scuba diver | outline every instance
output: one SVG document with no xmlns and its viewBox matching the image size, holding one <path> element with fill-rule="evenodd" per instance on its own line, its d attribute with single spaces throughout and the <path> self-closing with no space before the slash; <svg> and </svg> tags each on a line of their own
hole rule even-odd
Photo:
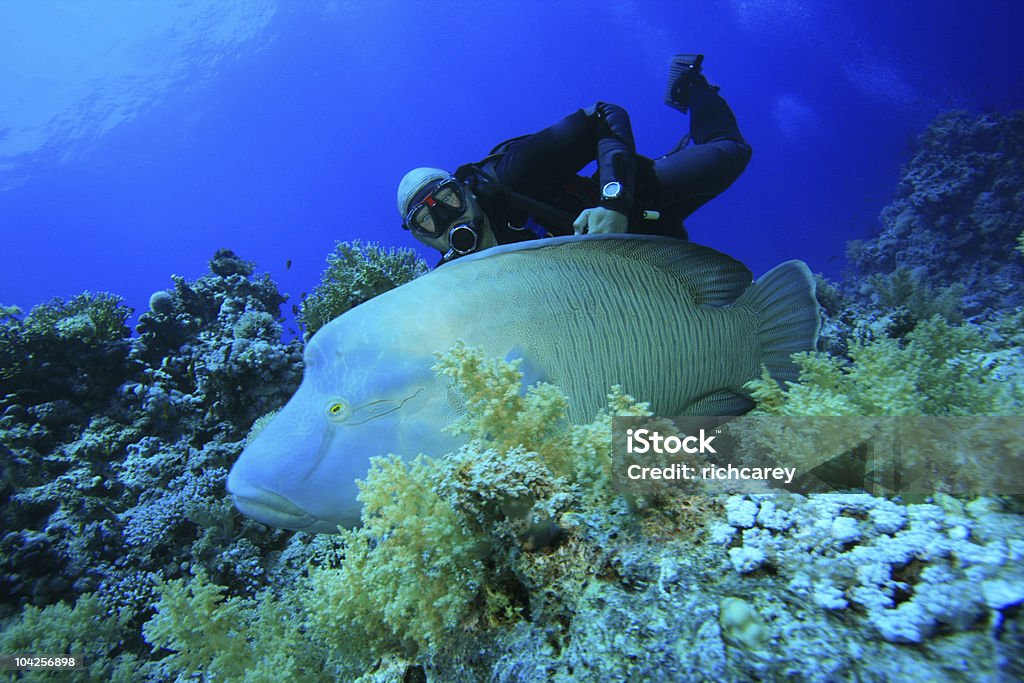
<svg viewBox="0 0 1024 683">
<path fill-rule="evenodd" d="M 664 102 L 690 116 L 690 131 L 671 152 L 655 160 L 636 154 L 628 113 L 617 105 L 601 102 L 574 113 L 542 131 L 508 140 L 496 146 L 484 160 L 459 167 L 454 174 L 436 168 L 422 167 L 411 170 L 400 181 L 397 198 L 404 229 L 410 230 L 415 238 L 443 254 L 440 264 L 492 246 L 552 236 L 627 232 L 688 238 L 682 220 L 730 186 L 746 167 L 752 151 L 742 136 L 730 107 L 701 73 L 703 55 L 678 55 L 673 58 Z M 596 159 L 598 169 L 591 178 L 578 176 L 579 171 Z"/>
</svg>

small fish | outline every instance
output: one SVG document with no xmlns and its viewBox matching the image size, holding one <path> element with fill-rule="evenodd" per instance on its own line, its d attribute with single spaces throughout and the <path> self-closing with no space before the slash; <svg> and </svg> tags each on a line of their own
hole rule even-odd
<svg viewBox="0 0 1024 683">
<path fill-rule="evenodd" d="M 780 381 L 797 377 L 791 353 L 814 350 L 821 322 L 812 275 L 803 261 L 783 262 L 753 284 L 750 271 L 739 262 L 712 249 L 681 240 L 630 235 L 565 237 L 498 247 L 459 259 L 349 310 L 319 330 L 306 345 L 304 380 L 289 402 L 246 448 L 229 473 L 228 488 L 241 512 L 269 525 L 314 532 L 331 532 L 360 523 L 356 478 L 366 478 L 370 457 L 389 453 L 441 455 L 458 448 L 461 442 L 444 430 L 462 410 L 445 380 L 432 371 L 436 353 L 445 353 L 458 339 L 495 357 L 520 358 L 527 385 L 542 380 L 559 385 L 570 398 L 570 420 L 587 421 L 605 404 L 608 388 L 617 384 L 664 416 L 743 414 L 754 404 L 738 390 L 765 367 Z"/>
</svg>

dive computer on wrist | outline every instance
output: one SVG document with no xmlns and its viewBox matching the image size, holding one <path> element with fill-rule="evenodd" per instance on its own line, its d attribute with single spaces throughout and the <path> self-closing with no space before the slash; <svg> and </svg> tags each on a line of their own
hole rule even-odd
<svg viewBox="0 0 1024 683">
<path fill-rule="evenodd" d="M 605 184 L 602 189 L 602 200 L 616 200 L 622 198 L 623 194 L 623 187 L 621 183 L 617 181 L 612 181 Z"/>
</svg>

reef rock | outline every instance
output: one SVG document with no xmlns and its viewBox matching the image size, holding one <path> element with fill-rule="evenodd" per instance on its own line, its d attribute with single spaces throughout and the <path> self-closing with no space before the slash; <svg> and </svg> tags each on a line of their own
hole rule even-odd
<svg viewBox="0 0 1024 683">
<path fill-rule="evenodd" d="M 976 315 L 988 309 L 1007 309 L 1022 305 L 1024 298 L 1019 284 L 1024 276 L 1024 260 L 1015 248 L 1024 229 L 1024 112 L 975 116 L 965 112 L 952 112 L 938 117 L 919 138 L 916 152 L 904 169 L 894 201 L 881 212 L 882 232 L 869 240 L 852 244 L 849 257 L 863 275 L 902 273 L 901 280 L 936 291 L 957 285 L 965 315 Z"/>
</svg>

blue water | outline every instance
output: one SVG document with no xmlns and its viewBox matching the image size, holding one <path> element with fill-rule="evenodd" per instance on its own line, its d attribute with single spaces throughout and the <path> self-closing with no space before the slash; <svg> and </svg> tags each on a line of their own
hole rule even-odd
<svg viewBox="0 0 1024 683">
<path fill-rule="evenodd" d="M 229 247 L 271 274 L 294 299 L 314 287 L 334 241 L 355 238 L 420 248 L 399 226 L 394 188 L 405 171 L 416 165 L 454 166 L 481 158 L 498 141 L 547 126 L 575 109 L 604 99 L 630 111 L 639 153 L 659 157 L 686 132 L 686 118 L 661 103 L 669 58 L 676 52 L 704 52 L 708 80 L 721 86 L 755 152 L 752 164 L 732 188 L 687 220 L 691 238 L 735 255 L 758 273 L 787 258 L 804 258 L 814 270 L 841 275 L 845 241 L 872 234 L 918 132 L 944 109 L 1007 110 L 1024 106 L 1024 3 L 1015 0 L 979 2 L 743 1 L 709 3 L 643 0 L 421 2 L 394 0 L 313 2 L 259 1 L 149 2 L 11 0 L 0 4 L 0 301 L 22 307 L 89 289 L 117 292 L 142 313 L 152 292 L 170 285 L 170 274 L 199 277 L 216 248 Z"/>
</svg>

